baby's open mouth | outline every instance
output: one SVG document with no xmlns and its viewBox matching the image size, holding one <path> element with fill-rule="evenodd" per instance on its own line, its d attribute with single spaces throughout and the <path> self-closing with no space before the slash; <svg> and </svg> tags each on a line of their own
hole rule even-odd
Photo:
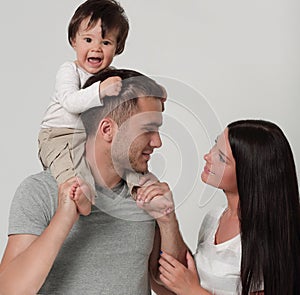
<svg viewBox="0 0 300 295">
<path fill-rule="evenodd" d="M 88 62 L 93 63 L 100 63 L 102 59 L 99 57 L 89 57 L 88 60 Z"/>
</svg>

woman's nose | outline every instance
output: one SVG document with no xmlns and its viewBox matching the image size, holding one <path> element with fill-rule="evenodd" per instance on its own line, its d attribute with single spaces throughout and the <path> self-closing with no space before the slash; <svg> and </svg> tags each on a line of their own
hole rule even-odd
<svg viewBox="0 0 300 295">
<path fill-rule="evenodd" d="M 204 157 L 203 157 L 205 161 L 209 162 L 210 161 L 211 153 L 211 149 L 208 153 L 204 154 Z"/>
</svg>

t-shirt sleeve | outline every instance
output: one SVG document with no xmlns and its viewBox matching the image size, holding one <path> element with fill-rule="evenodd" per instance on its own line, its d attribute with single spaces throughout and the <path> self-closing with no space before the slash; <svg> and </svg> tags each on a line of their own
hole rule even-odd
<svg viewBox="0 0 300 295">
<path fill-rule="evenodd" d="M 9 219 L 8 235 L 17 234 L 27 234 L 40 235 L 48 225 L 54 213 L 54 208 L 57 204 L 53 204 L 56 200 L 51 198 L 51 194 L 44 183 L 36 179 L 29 177 L 21 183 L 16 192 L 11 204 Z"/>
</svg>

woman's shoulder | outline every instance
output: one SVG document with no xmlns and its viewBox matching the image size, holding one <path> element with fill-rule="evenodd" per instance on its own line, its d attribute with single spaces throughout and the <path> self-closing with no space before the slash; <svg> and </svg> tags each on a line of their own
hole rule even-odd
<svg viewBox="0 0 300 295">
<path fill-rule="evenodd" d="M 220 217 L 226 208 L 226 206 L 218 206 L 213 208 L 212 208 L 209 210 L 207 212 L 204 217 L 202 224 L 207 224 L 218 223 Z"/>
<path fill-rule="evenodd" d="M 210 208 L 205 215 L 201 224 L 198 236 L 198 243 L 201 242 L 205 241 L 208 237 L 210 235 L 215 232 L 217 227 L 218 227 L 220 217 L 224 211 L 226 207 L 224 206 L 217 206 L 219 207 Z"/>
</svg>

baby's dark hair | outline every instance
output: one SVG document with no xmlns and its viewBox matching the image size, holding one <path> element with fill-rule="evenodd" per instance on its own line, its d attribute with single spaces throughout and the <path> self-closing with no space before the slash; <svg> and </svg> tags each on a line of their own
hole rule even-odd
<svg viewBox="0 0 300 295">
<path fill-rule="evenodd" d="M 128 36 L 129 26 L 128 20 L 124 10 L 117 1 L 113 0 L 88 0 L 77 8 L 73 16 L 70 21 L 68 29 L 68 40 L 72 47 L 72 42 L 75 38 L 81 23 L 85 19 L 90 17 L 87 29 L 92 28 L 101 19 L 102 38 L 104 38 L 107 32 L 117 29 L 118 31 L 116 54 L 117 55 L 122 53 L 124 49 L 127 36 Z"/>
</svg>

